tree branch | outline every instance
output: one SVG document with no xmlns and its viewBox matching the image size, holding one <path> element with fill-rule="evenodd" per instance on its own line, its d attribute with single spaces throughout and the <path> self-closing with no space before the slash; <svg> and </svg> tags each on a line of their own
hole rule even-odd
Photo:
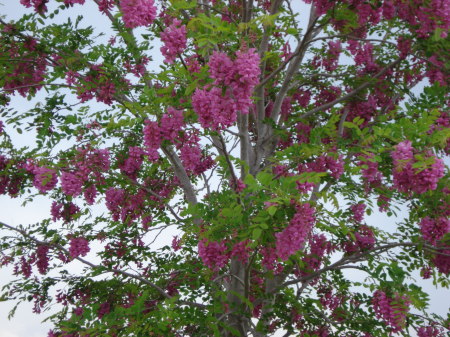
<svg viewBox="0 0 450 337">
<path fill-rule="evenodd" d="M 114 274 L 120 274 L 127 277 L 132 278 L 150 286 L 153 288 L 166 299 L 170 299 L 173 297 L 168 294 L 160 287 L 152 282 L 146 279 L 141 276 L 129 273 L 121 270 L 108 268 L 109 267 L 97 265 L 84 259 L 80 257 L 71 257 L 74 259 L 94 269 L 101 269 Z M 67 256 L 71 256 L 70 252 L 60 244 L 52 243 L 47 242 L 39 240 L 30 235 L 24 230 L 14 227 L 0 221 L 0 225 L 18 233 L 30 240 L 39 245 L 44 245 L 55 248 L 60 251 L 64 252 Z M 206 305 L 199 303 L 187 301 L 179 301 L 180 304 L 184 304 L 200 308 L 206 308 Z"/>
<path fill-rule="evenodd" d="M 368 81 L 358 87 L 347 94 L 330 102 L 310 110 L 303 114 L 299 119 L 304 119 L 310 116 L 319 111 L 325 110 L 335 105 L 352 97 L 356 94 L 368 87 L 372 84 L 372 81 Z M 390 68 L 398 64 L 401 60 L 399 59 L 386 66 L 378 73 L 371 77 L 371 79 L 375 79 L 381 76 L 387 72 Z"/>
</svg>

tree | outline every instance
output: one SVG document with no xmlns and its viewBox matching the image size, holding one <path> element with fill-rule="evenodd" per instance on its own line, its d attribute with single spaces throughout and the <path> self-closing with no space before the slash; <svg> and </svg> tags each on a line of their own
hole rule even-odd
<svg viewBox="0 0 450 337">
<path fill-rule="evenodd" d="M 442 157 L 449 153 L 448 62 L 450 18 L 446 1 L 378 0 L 310 0 L 303 4 L 287 0 L 232 1 L 76 0 L 20 0 L 27 14 L 15 22 L 1 19 L 0 72 L 1 100 L 0 193 L 29 201 L 41 195 L 53 201 L 48 220 L 16 227 L 1 221 L 1 265 L 13 265 L 15 279 L 3 287 L 2 300 L 33 301 L 37 314 L 58 302 L 61 310 L 50 318 L 55 327 L 48 336 L 268 336 L 283 329 L 285 336 L 443 336 L 449 332 L 450 319 L 433 315 L 427 307 L 428 296 L 412 277 L 416 273 L 442 287 L 448 287 L 450 268 L 449 175 Z M 108 19 L 115 34 L 107 43 L 99 35 L 104 28 L 85 25 L 83 17 L 70 15 L 79 6 L 94 6 Z M 368 223 L 367 216 L 382 213 L 398 219 L 394 232 Z M 26 113 L 13 107 L 17 95 L 31 99 L 43 91 L 46 95 Z M 22 130 L 36 136 L 32 147 L 16 147 L 13 134 Z M 180 233 L 158 249 L 152 242 L 172 228 Z M 81 274 L 70 270 L 76 261 L 85 265 Z M 364 276 L 365 282 L 355 282 L 353 270 Z M 408 211 L 404 219 L 397 214 L 400 205 Z M 164 59 L 157 67 L 159 51 Z"/>
</svg>

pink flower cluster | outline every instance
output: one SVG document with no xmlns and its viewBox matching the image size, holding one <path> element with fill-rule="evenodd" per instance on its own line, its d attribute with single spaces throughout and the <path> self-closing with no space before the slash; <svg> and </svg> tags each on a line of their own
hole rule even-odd
<svg viewBox="0 0 450 337">
<path fill-rule="evenodd" d="M 47 4 L 49 0 L 20 0 L 20 3 L 24 6 L 28 8 L 30 8 L 32 5 L 37 13 L 44 13 L 47 11 L 46 2 Z"/>
<path fill-rule="evenodd" d="M 40 274 L 45 274 L 47 271 L 49 263 L 48 250 L 49 252 L 49 246 L 43 245 L 38 246 L 36 253 L 37 260 L 36 261 L 36 265 Z"/>
<path fill-rule="evenodd" d="M 408 298 L 397 293 L 394 298 L 388 297 L 386 293 L 378 289 L 373 295 L 372 302 L 373 308 L 375 312 L 376 317 L 383 320 L 386 324 L 392 328 L 392 332 L 396 333 L 401 331 L 404 329 L 406 322 L 406 314 L 408 313 L 409 309 L 410 302 Z"/>
<path fill-rule="evenodd" d="M 135 181 L 137 177 L 137 173 L 140 169 L 143 162 L 143 155 L 146 153 L 139 147 L 135 146 L 133 147 L 129 147 L 128 152 L 128 156 L 119 167 L 123 173 L 129 177 Z"/>
<path fill-rule="evenodd" d="M 374 247 L 375 241 L 375 236 L 371 228 L 365 225 L 360 225 L 354 233 L 355 240 L 349 235 L 349 241 L 345 242 L 344 247 L 345 251 L 349 254 L 353 254 L 354 253 L 368 250 Z"/>
<path fill-rule="evenodd" d="M 229 257 L 226 253 L 227 248 L 223 242 L 219 242 L 213 241 L 208 242 L 206 239 L 204 239 L 198 242 L 198 253 L 203 262 L 205 266 L 215 271 L 217 271 L 222 268 L 228 263 Z"/>
<path fill-rule="evenodd" d="M 377 72 L 380 68 L 378 64 L 375 63 L 375 59 L 373 54 L 373 50 L 374 46 L 369 41 L 361 45 L 356 40 L 349 40 L 349 48 L 353 55 L 354 55 L 354 59 L 356 66 L 360 67 L 360 74 L 370 73 Z"/>
<path fill-rule="evenodd" d="M 62 188 L 64 193 L 74 196 L 77 196 L 82 193 L 83 185 L 88 185 L 84 189 L 83 193 L 88 204 L 93 204 L 97 193 L 96 184 L 103 184 L 104 180 L 103 173 L 109 169 L 110 166 L 109 149 L 95 149 L 89 144 L 82 148 L 77 148 L 77 152 L 74 158 L 70 162 L 70 167 L 65 168 L 71 171 L 69 172 L 63 172 L 61 179 Z"/>
<path fill-rule="evenodd" d="M 156 17 L 156 12 L 157 10 L 153 0 L 120 0 L 120 4 L 121 10 L 123 14 L 123 20 L 126 27 L 132 29 L 141 26 L 148 26 L 153 23 Z"/>
<path fill-rule="evenodd" d="M 231 250 L 231 257 L 235 257 L 240 261 L 243 263 L 247 263 L 249 255 L 250 249 L 248 246 L 249 242 L 250 241 L 246 240 L 238 243 L 233 246 Z"/>
<path fill-rule="evenodd" d="M 444 217 L 440 217 L 436 219 L 427 216 L 421 220 L 420 224 L 420 228 L 422 233 L 423 238 L 428 242 L 433 245 L 437 245 L 438 242 L 442 239 L 444 235 L 450 232 L 450 219 Z"/>
<path fill-rule="evenodd" d="M 250 49 L 246 51 L 236 51 L 236 60 L 232 61 L 225 53 L 219 52 L 214 52 L 208 64 L 211 77 L 215 80 L 214 85 L 210 90 L 202 89 L 197 89 L 192 96 L 192 103 L 194 110 L 198 115 L 200 124 L 205 128 L 211 128 L 214 130 L 220 130 L 233 125 L 236 120 L 238 111 L 244 114 L 249 113 L 249 109 L 252 104 L 251 96 L 254 88 L 259 80 L 260 70 L 259 65 L 260 59 L 255 49 Z"/>
<path fill-rule="evenodd" d="M 443 86 L 447 85 L 448 81 L 449 81 L 448 76 L 441 70 L 444 69 L 444 62 L 440 59 L 439 59 L 437 55 L 432 55 L 434 56 L 429 57 L 427 62 L 426 65 L 428 68 L 426 72 L 426 75 L 431 83 L 437 82 L 442 86 Z"/>
<path fill-rule="evenodd" d="M 358 22 L 360 26 L 364 25 L 368 23 L 375 25 L 379 23 L 381 18 L 381 14 L 379 8 L 373 8 L 373 6 L 372 5 L 368 3 L 364 3 L 360 2 L 356 7 L 356 11 L 358 15 Z"/>
<path fill-rule="evenodd" d="M 147 226 L 152 220 L 148 210 L 144 206 L 145 202 L 151 200 L 161 204 L 161 199 L 167 198 L 167 196 L 171 191 L 173 187 L 170 183 L 159 184 L 163 186 L 159 186 L 157 181 L 152 187 L 151 182 L 147 182 L 154 192 L 161 196 L 160 198 L 153 196 L 149 196 L 147 192 L 143 189 L 139 189 L 134 195 L 123 189 L 111 187 L 105 193 L 105 201 L 106 206 L 111 213 L 113 221 L 120 221 L 126 224 L 129 224 L 142 216 L 141 220 L 144 226 Z"/>
<path fill-rule="evenodd" d="M 42 193 L 44 194 L 51 190 L 56 186 L 57 182 L 57 176 L 55 170 L 47 168 L 48 167 L 42 167 L 34 166 L 33 170 L 32 171 L 34 175 L 33 185 Z"/>
<path fill-rule="evenodd" d="M 328 171 L 333 178 L 338 179 L 344 172 L 344 164 L 343 160 L 341 156 L 337 159 L 331 156 L 327 155 L 322 155 L 317 158 L 313 161 L 305 164 L 306 165 L 300 164 L 298 168 L 300 173 L 305 172 L 326 172 Z"/>
<path fill-rule="evenodd" d="M 79 213 L 80 211 L 79 207 L 72 203 L 65 204 L 54 202 L 53 202 L 51 206 L 51 210 L 52 220 L 55 221 L 62 219 L 66 222 L 68 222 L 72 220 L 75 214 Z"/>
<path fill-rule="evenodd" d="M 332 7 L 336 4 L 334 2 L 326 0 L 304 0 L 305 3 L 310 4 L 314 4 L 316 8 L 316 12 L 318 16 L 325 14 L 329 9 L 334 8 Z"/>
<path fill-rule="evenodd" d="M 378 162 L 377 162 L 373 159 L 374 155 L 370 154 L 371 155 L 366 155 L 367 160 L 363 160 L 359 162 L 360 167 L 361 166 L 366 166 L 361 168 L 361 174 L 365 183 L 368 185 L 367 188 L 368 189 L 375 187 L 380 186 L 382 181 L 382 174 L 378 169 Z"/>
<path fill-rule="evenodd" d="M 296 134 L 296 139 L 299 145 L 300 144 L 305 143 L 309 143 L 309 139 L 312 128 L 310 125 L 300 122 L 295 126 Z"/>
<path fill-rule="evenodd" d="M 323 258 L 327 252 L 328 253 L 332 251 L 332 245 L 323 234 L 315 234 L 310 238 L 309 243 L 310 249 L 309 247 L 309 252 L 302 260 L 305 265 L 305 271 L 299 272 L 303 275 L 306 275 L 311 272 L 319 269 L 322 263 Z"/>
<path fill-rule="evenodd" d="M 304 108 L 308 106 L 310 104 L 311 96 L 311 92 L 309 91 L 299 89 L 295 94 L 294 92 L 293 98 L 300 106 Z"/>
<path fill-rule="evenodd" d="M 236 58 L 233 65 L 235 70 L 234 79 L 231 84 L 233 90 L 233 94 L 237 102 L 237 106 L 241 113 L 245 114 L 249 112 L 249 108 L 252 104 L 251 96 L 254 88 L 259 82 L 260 69 L 259 66 L 260 58 L 255 49 L 250 49 L 247 51 L 236 51 Z"/>
<path fill-rule="evenodd" d="M 366 207 L 367 206 L 363 203 L 357 203 L 359 204 L 352 205 L 350 208 L 350 209 L 353 213 L 353 218 L 356 222 L 360 223 L 363 221 Z"/>
<path fill-rule="evenodd" d="M 377 111 L 377 107 L 381 105 L 385 106 L 385 104 L 380 104 L 377 96 L 373 95 L 369 95 L 365 98 L 361 98 L 362 100 L 353 101 L 348 103 L 346 106 L 349 112 L 346 120 L 351 122 L 357 117 L 358 117 L 364 120 L 359 126 L 360 130 L 367 126 L 374 116 L 376 116 Z"/>
<path fill-rule="evenodd" d="M 418 337 L 445 337 L 445 335 L 442 329 L 437 327 L 438 326 L 427 326 L 423 327 L 420 327 L 417 331 L 417 333 Z"/>
<path fill-rule="evenodd" d="M 173 142 L 178 136 L 179 133 L 184 125 L 183 110 L 178 110 L 172 107 L 168 107 L 167 113 L 162 116 L 159 124 L 155 121 L 146 120 L 143 131 L 144 137 L 144 144 L 146 148 L 149 159 L 155 162 L 159 157 L 158 150 L 161 145 L 162 140 L 168 140 Z"/>
<path fill-rule="evenodd" d="M 186 47 L 187 42 L 186 31 L 186 26 L 181 24 L 181 21 L 177 19 L 174 19 L 171 25 L 166 28 L 160 35 L 161 39 L 164 44 L 160 49 L 165 59 L 163 60 L 171 65 L 179 53 L 180 55 Z"/>
<path fill-rule="evenodd" d="M 82 190 L 83 181 L 75 174 L 68 172 L 63 172 L 61 175 L 61 187 L 63 192 L 67 195 L 69 195 L 75 197 L 81 194 Z"/>
<path fill-rule="evenodd" d="M 47 65 L 46 55 L 44 54 L 36 48 L 37 44 L 36 40 L 31 38 L 22 45 L 19 45 L 12 42 L 5 57 L 13 60 L 11 68 L 5 75 L 3 79 L 4 80 L 3 87 L 7 94 L 11 93 L 12 94 L 17 91 L 21 96 L 25 97 L 30 93 L 34 93 L 43 87 L 39 84 L 45 80 L 45 76 Z M 45 2 L 39 2 L 43 6 L 39 8 L 45 8 Z M 38 1 L 35 1 L 35 8 L 37 7 Z"/>
<path fill-rule="evenodd" d="M 343 301 L 343 300 L 342 296 L 339 296 L 335 294 L 332 293 L 334 292 L 330 289 L 319 289 L 318 292 L 321 295 L 319 300 L 323 307 L 330 310 L 330 311 L 334 311 L 336 308 L 340 306 Z"/>
<path fill-rule="evenodd" d="M 78 79 L 76 88 L 78 96 L 81 102 L 85 102 L 95 97 L 98 102 L 102 102 L 110 106 L 113 102 L 116 91 L 116 85 L 119 81 L 121 87 L 128 87 L 129 82 L 125 79 L 121 79 L 115 82 L 113 82 L 111 75 L 107 73 L 106 69 L 101 65 L 93 65 L 87 74 L 82 78 L 76 74 L 68 72 L 66 80 L 68 82 L 74 82 L 76 77 Z"/>
<path fill-rule="evenodd" d="M 222 95 L 222 89 L 215 87 L 210 90 L 196 89 L 192 97 L 192 105 L 194 110 L 198 115 L 201 126 L 205 128 L 210 128 L 214 130 L 222 130 L 234 124 L 237 118 L 237 108 L 235 102 L 231 96 L 227 95 Z"/>
<path fill-rule="evenodd" d="M 181 238 L 178 238 L 178 236 L 174 236 L 172 240 L 171 246 L 172 248 L 175 252 L 181 249 Z"/>
<path fill-rule="evenodd" d="M 85 2 L 85 0 L 64 0 L 64 4 L 71 6 L 75 5 L 73 4 L 78 4 L 83 5 Z"/>
<path fill-rule="evenodd" d="M 182 110 L 178 110 L 172 107 L 167 107 L 167 113 L 162 116 L 160 122 L 160 128 L 161 138 L 172 141 L 176 139 L 180 130 L 181 130 L 184 125 L 184 119 Z"/>
<path fill-rule="evenodd" d="M 161 144 L 161 137 L 159 128 L 158 123 L 154 121 L 146 120 L 143 130 L 144 145 L 145 145 L 147 151 L 147 155 L 151 161 L 156 161 L 159 157 L 158 150 Z"/>
<path fill-rule="evenodd" d="M 340 41 L 329 41 L 328 44 L 328 49 L 327 56 L 321 61 L 322 65 L 326 70 L 331 72 L 332 71 L 336 70 L 338 66 L 340 53 L 342 52 L 342 49 Z"/>
<path fill-rule="evenodd" d="M 116 0 L 99 0 L 98 3 L 98 7 L 100 12 L 104 13 L 110 10 L 114 7 L 115 1 Z"/>
<path fill-rule="evenodd" d="M 111 212 L 113 212 L 124 202 L 125 196 L 125 190 L 121 189 L 117 189 L 113 187 L 110 187 L 106 192 L 105 194 L 106 206 Z"/>
<path fill-rule="evenodd" d="M 302 248 L 313 227 L 315 222 L 314 209 L 307 203 L 297 206 L 296 212 L 289 224 L 282 232 L 275 234 L 276 238 L 276 251 L 277 255 L 281 260 L 285 261 L 292 255 Z"/>
<path fill-rule="evenodd" d="M 442 160 L 437 158 L 431 153 L 425 154 L 429 158 L 433 158 L 435 162 L 425 169 L 414 169 L 413 165 L 416 161 L 414 157 L 414 150 L 411 144 L 411 141 L 406 140 L 398 144 L 395 149 L 391 154 L 394 163 L 393 178 L 394 186 L 401 192 L 407 193 L 414 192 L 420 194 L 427 192 L 429 190 L 435 190 L 439 180 L 444 174 L 444 164 Z"/>
<path fill-rule="evenodd" d="M 84 188 L 83 195 L 88 205 L 93 205 L 98 192 L 96 187 L 95 184 L 92 184 Z"/>
<path fill-rule="evenodd" d="M 432 260 L 434 264 L 441 273 L 448 274 L 450 273 L 450 246 L 444 244 L 440 241 L 444 236 L 446 234 L 450 232 L 450 221 L 447 217 L 441 216 L 436 219 L 426 217 L 422 219 L 420 225 L 423 238 L 429 243 L 442 249 L 437 253 L 435 255 Z"/>
<path fill-rule="evenodd" d="M 271 247 L 263 247 L 261 250 L 262 259 L 261 263 L 263 267 L 264 267 L 268 270 L 275 270 L 275 273 L 281 272 L 283 267 L 282 268 L 281 264 L 276 264 L 277 258 L 277 253 L 275 248 Z"/>
<path fill-rule="evenodd" d="M 79 256 L 86 256 L 87 254 L 90 250 L 89 245 L 89 241 L 84 238 L 80 237 L 78 238 L 71 238 L 70 241 L 70 245 L 69 252 L 71 256 L 71 257 L 75 258 Z"/>
<path fill-rule="evenodd" d="M 210 157 L 204 157 L 200 148 L 198 144 L 187 144 L 182 146 L 180 150 L 180 157 L 186 170 L 191 173 L 198 175 L 202 173 L 211 168 L 214 163 Z"/>
</svg>

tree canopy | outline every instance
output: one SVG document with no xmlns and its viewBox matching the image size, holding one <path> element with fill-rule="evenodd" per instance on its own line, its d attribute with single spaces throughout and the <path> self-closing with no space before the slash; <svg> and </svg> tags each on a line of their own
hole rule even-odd
<svg viewBox="0 0 450 337">
<path fill-rule="evenodd" d="M 394 336 L 449 337 L 450 317 L 439 317 L 428 305 L 429 297 L 414 277 L 430 278 L 437 287 L 450 287 L 450 206 L 449 171 L 444 158 L 450 153 L 450 116 L 448 104 L 450 14 L 447 0 L 211 0 L 20 0 L 24 15 L 19 19 L 0 18 L 0 194 L 24 200 L 24 206 L 42 195 L 53 203 L 45 220 L 15 226 L 0 219 L 0 266 L 13 266 L 13 281 L 2 285 L 1 298 L 17 305 L 24 301 L 34 302 L 34 312 L 43 314 L 56 305 L 58 312 L 47 317 L 54 326 L 48 337 L 117 336 L 227 336 L 376 337 Z M 110 29 L 89 20 L 89 11 L 96 10 L 108 20 Z M 30 145 L 21 147 L 15 142 L 16 133 L 29 135 Z M 15 100 L 22 95 L 31 101 L 27 109 L 18 109 Z M 388 217 L 395 219 L 395 228 L 389 228 L 380 220 Z M 73 268 L 76 263 L 83 265 L 82 272 Z"/>
</svg>

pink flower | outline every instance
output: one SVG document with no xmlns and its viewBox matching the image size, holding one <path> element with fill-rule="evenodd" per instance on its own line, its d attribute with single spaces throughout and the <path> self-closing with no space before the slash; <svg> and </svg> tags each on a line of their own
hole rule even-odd
<svg viewBox="0 0 450 337">
<path fill-rule="evenodd" d="M 438 270 L 440 272 L 447 275 L 450 273 L 450 246 L 444 246 L 449 249 L 445 249 L 438 251 L 443 254 L 436 254 L 432 261 Z"/>
<path fill-rule="evenodd" d="M 163 31 L 160 36 L 162 41 L 164 44 L 160 49 L 162 53 L 165 58 L 164 61 L 170 64 L 172 64 L 176 57 L 183 52 L 186 47 L 187 40 L 186 33 L 186 25 L 181 25 L 181 21 L 177 19 L 174 19 L 172 24 Z"/>
<path fill-rule="evenodd" d="M 231 84 L 236 102 L 238 110 L 243 114 L 247 114 L 252 103 L 251 97 L 254 88 L 259 82 L 260 69 L 259 67 L 260 59 L 258 54 L 254 48 L 252 48 L 246 51 L 236 51 L 236 58 L 233 65 L 236 73 L 235 78 L 236 78 Z"/>
<path fill-rule="evenodd" d="M 159 158 L 158 150 L 161 144 L 161 138 L 160 133 L 161 133 L 157 122 L 146 120 L 145 125 L 143 130 L 144 138 L 144 144 L 147 150 L 147 154 L 150 160 L 155 161 Z"/>
<path fill-rule="evenodd" d="M 425 154 L 429 158 L 433 158 L 434 162 L 430 165 L 424 168 L 413 168 L 413 165 L 416 161 L 414 157 L 413 148 L 410 141 L 406 140 L 398 144 L 395 149 L 391 154 L 394 163 L 393 178 L 394 186 L 401 192 L 407 193 L 414 192 L 420 194 L 427 192 L 429 190 L 436 190 L 439 179 L 444 175 L 444 164 L 442 160 L 437 158 L 431 153 Z"/>
<path fill-rule="evenodd" d="M 83 195 L 87 203 L 87 204 L 92 205 L 94 204 L 96 195 L 97 195 L 97 190 L 94 184 L 93 184 L 84 189 Z"/>
<path fill-rule="evenodd" d="M 104 315 L 108 314 L 111 310 L 111 304 L 109 302 L 105 302 L 101 304 L 99 309 L 98 310 L 97 315 L 100 320 Z"/>
<path fill-rule="evenodd" d="M 325 172 L 330 171 L 330 175 L 334 178 L 338 180 L 344 171 L 344 163 L 342 158 L 340 155 L 337 160 L 331 156 L 324 156 L 322 155 L 314 160 L 314 161 L 306 164 L 308 171 L 317 172 Z"/>
<path fill-rule="evenodd" d="M 214 51 L 208 62 L 210 76 L 215 80 L 215 85 L 230 85 L 233 79 L 235 72 L 233 61 L 228 57 L 226 53 Z"/>
<path fill-rule="evenodd" d="M 49 259 L 48 255 L 49 247 L 45 245 L 42 245 L 37 247 L 36 254 L 37 256 L 36 265 L 40 274 L 45 274 L 47 271 L 49 263 Z"/>
<path fill-rule="evenodd" d="M 247 247 L 247 246 L 249 242 L 248 240 L 237 243 L 233 246 L 231 252 L 231 256 L 233 257 L 237 257 L 237 259 L 243 263 L 247 263 L 249 255 L 250 249 L 251 248 Z"/>
<path fill-rule="evenodd" d="M 128 152 L 128 158 L 125 159 L 122 164 L 119 165 L 119 167 L 123 173 L 124 173 L 129 177 L 134 180 L 136 179 L 137 175 L 137 173 L 140 169 L 143 162 L 143 156 L 145 152 L 141 148 L 136 146 L 137 147 L 129 147 Z"/>
<path fill-rule="evenodd" d="M 239 193 L 243 191 L 246 187 L 246 184 L 240 179 L 237 180 L 236 192 Z"/>
<path fill-rule="evenodd" d="M 345 242 L 344 247 L 345 251 L 349 254 L 353 254 L 354 253 L 368 250 L 374 247 L 375 241 L 375 236 L 371 228 L 365 225 L 361 225 L 355 230 L 354 234 L 355 240 L 348 234 L 349 241 Z"/>
<path fill-rule="evenodd" d="M 215 241 L 208 242 L 205 238 L 204 240 L 199 241 L 198 248 L 198 252 L 200 257 L 205 265 L 211 269 L 216 271 L 224 267 L 228 262 L 229 258 L 226 252 L 226 245 L 222 242 L 219 243 Z"/>
<path fill-rule="evenodd" d="M 80 237 L 81 238 L 71 238 L 70 241 L 70 245 L 69 252 L 71 256 L 71 257 L 75 258 L 79 256 L 86 256 L 87 254 L 90 250 L 89 246 L 89 242 L 84 238 Z"/>
<path fill-rule="evenodd" d="M 421 220 L 420 224 L 420 228 L 422 233 L 423 238 L 432 245 L 436 245 L 442 238 L 445 234 L 450 232 L 450 220 L 444 217 L 440 217 L 436 219 L 431 218 L 427 216 Z"/>
<path fill-rule="evenodd" d="M 323 59 L 322 64 L 327 71 L 333 71 L 337 69 L 339 61 L 339 57 L 342 50 L 341 44 L 340 41 L 332 41 L 328 42 L 328 52 L 326 58 Z"/>
<path fill-rule="evenodd" d="M 73 4 L 78 4 L 83 5 L 85 2 L 85 0 L 64 0 L 64 4 L 71 6 L 75 5 Z"/>
<path fill-rule="evenodd" d="M 307 272 L 314 271 L 318 270 L 320 267 L 325 253 L 330 252 L 332 248 L 330 242 L 328 242 L 326 237 L 322 234 L 316 234 L 311 237 L 309 241 L 310 251 L 302 260 L 305 264 L 305 268 Z M 306 274 L 307 273 L 301 273 Z"/>
<path fill-rule="evenodd" d="M 367 184 L 369 189 L 372 187 L 376 187 L 380 185 L 382 181 L 382 174 L 378 169 L 378 162 L 372 159 L 375 156 L 372 154 L 368 155 L 366 155 L 367 160 L 360 161 L 359 164 L 361 166 L 366 166 L 361 168 L 361 174 L 363 178 L 363 179 Z"/>
<path fill-rule="evenodd" d="M 126 27 L 131 29 L 135 28 L 139 26 L 148 26 L 153 23 L 153 22 L 156 17 L 156 7 L 154 4 L 154 0 L 120 0 L 120 4 L 121 10 L 123 14 L 123 20 Z"/>
<path fill-rule="evenodd" d="M 160 123 L 160 134 L 163 139 L 171 140 L 171 141 L 175 140 L 178 135 L 178 133 L 182 128 L 184 124 L 183 110 L 178 110 L 172 107 L 168 107 L 167 113 L 162 116 Z"/>
<path fill-rule="evenodd" d="M 51 209 L 52 220 L 55 221 L 62 219 L 66 222 L 68 222 L 72 220 L 74 215 L 78 213 L 80 211 L 79 207 L 72 203 L 64 204 L 58 203 L 54 201 L 52 204 Z"/>
<path fill-rule="evenodd" d="M 47 4 L 49 0 L 20 0 L 20 3 L 24 6 L 28 8 L 32 6 L 33 6 L 36 12 L 39 13 L 44 13 L 47 11 L 46 2 Z"/>
<path fill-rule="evenodd" d="M 113 212 L 114 211 L 124 202 L 125 195 L 125 191 L 122 189 L 118 189 L 111 187 L 105 193 L 106 206 L 109 210 Z"/>
<path fill-rule="evenodd" d="M 350 208 L 350 209 L 353 213 L 353 218 L 356 222 L 360 223 L 363 221 L 364 217 L 365 210 L 366 206 L 364 203 L 357 203 L 359 204 L 352 205 Z"/>
<path fill-rule="evenodd" d="M 172 248 L 175 252 L 181 249 L 181 239 L 177 237 L 179 236 L 174 236 L 171 244 Z"/>
<path fill-rule="evenodd" d="M 397 293 L 394 298 L 388 297 L 385 292 L 378 290 L 373 294 L 372 304 L 375 312 L 376 317 L 383 320 L 386 324 L 392 328 L 392 332 L 396 333 L 401 331 L 404 329 L 406 322 L 406 315 L 409 310 L 409 306 L 410 302 L 407 297 L 401 296 Z"/>
<path fill-rule="evenodd" d="M 440 328 L 436 326 L 427 326 L 423 327 L 420 327 L 417 332 L 418 336 L 419 337 L 444 337 L 445 335 L 441 328 Z"/>
<path fill-rule="evenodd" d="M 115 1 L 116 0 L 99 0 L 98 3 L 99 11 L 103 13 L 104 13 L 110 10 L 114 7 Z"/>
<path fill-rule="evenodd" d="M 61 176 L 61 187 L 64 193 L 68 195 L 76 197 L 77 196 L 81 194 L 82 189 L 82 185 L 83 183 L 81 179 L 74 174 L 72 173 L 67 172 L 63 172 Z"/>
<path fill-rule="evenodd" d="M 302 248 L 315 222 L 314 209 L 307 203 L 297 206 L 297 211 L 287 227 L 281 232 L 275 234 L 276 238 L 276 253 L 279 258 L 285 261 L 293 254 Z"/>
<path fill-rule="evenodd" d="M 57 178 L 56 173 L 54 170 L 44 167 L 34 167 L 33 171 L 34 177 L 33 185 L 34 183 L 34 185 L 40 192 L 44 194 L 51 190 L 56 186 L 57 182 Z"/>
<path fill-rule="evenodd" d="M 237 107 L 235 102 L 228 92 L 228 91 L 222 94 L 222 89 L 215 87 L 209 91 L 202 89 L 196 89 L 192 97 L 192 104 L 194 111 L 198 114 L 200 123 L 203 128 L 210 128 L 217 131 L 222 130 L 234 124 L 237 118 Z"/>
</svg>

